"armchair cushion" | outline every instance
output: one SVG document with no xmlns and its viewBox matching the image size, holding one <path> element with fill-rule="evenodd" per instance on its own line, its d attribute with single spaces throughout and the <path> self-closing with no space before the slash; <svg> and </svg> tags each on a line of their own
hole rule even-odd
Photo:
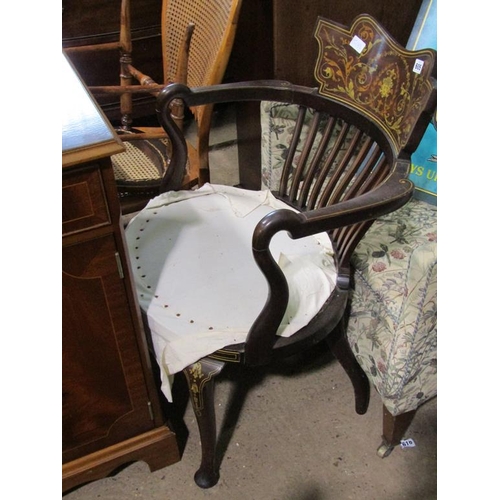
<svg viewBox="0 0 500 500">
<path fill-rule="evenodd" d="M 413 199 L 401 209 L 376 220 L 356 249 L 352 261 L 354 268 L 354 287 L 347 334 L 349 342 L 360 364 L 381 396 L 386 407 L 394 416 L 414 409 L 437 393 L 437 214 L 435 206 Z"/>
</svg>

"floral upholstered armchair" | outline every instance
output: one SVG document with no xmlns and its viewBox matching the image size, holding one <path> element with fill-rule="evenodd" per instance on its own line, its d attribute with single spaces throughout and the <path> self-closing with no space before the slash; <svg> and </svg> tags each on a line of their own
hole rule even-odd
<svg viewBox="0 0 500 500">
<path fill-rule="evenodd" d="M 354 269 L 353 293 L 347 331 L 348 341 L 358 361 L 382 399 L 384 405 L 383 424 L 383 441 L 378 450 L 380 457 L 387 456 L 402 439 L 418 407 L 437 394 L 437 211 L 435 206 L 413 198 L 407 205 L 389 215 L 377 219 L 356 248 L 352 261 Z"/>
<path fill-rule="evenodd" d="M 375 220 L 356 248 L 351 261 L 353 269 L 352 298 L 346 331 L 348 344 L 371 384 L 379 394 L 383 403 L 383 440 L 378 450 L 379 456 L 386 457 L 403 438 L 418 407 L 437 395 L 437 207 L 413 198 L 408 204 L 394 212 Z M 289 137 L 293 132 L 298 110 L 298 106 L 267 101 L 261 107 L 261 129 L 262 188 L 277 190 L 283 167 L 283 154 Z M 332 58 L 337 57 L 347 66 L 341 49 L 336 49 L 334 41 L 319 41 L 326 44 Z M 381 80 L 381 91 L 390 91 L 390 81 Z M 313 144 L 310 151 L 312 157 L 319 144 Z M 301 137 L 298 148 L 305 146 Z M 327 68 L 335 67 L 335 62 Z"/>
</svg>

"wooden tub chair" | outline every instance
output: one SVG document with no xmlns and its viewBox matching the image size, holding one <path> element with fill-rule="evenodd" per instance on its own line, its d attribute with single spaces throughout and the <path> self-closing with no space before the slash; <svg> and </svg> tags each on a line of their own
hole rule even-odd
<svg viewBox="0 0 500 500">
<path fill-rule="evenodd" d="M 95 95 L 120 94 L 121 124 L 118 130 L 126 148 L 125 152 L 111 157 L 121 202 L 122 213 L 127 214 L 143 208 L 148 200 L 159 193 L 159 185 L 170 160 L 170 143 L 161 126 L 137 127 L 133 126 L 133 94 L 157 94 L 166 84 L 176 82 L 186 84 L 191 87 L 214 85 L 222 81 L 233 45 L 242 0 L 194 0 L 189 2 L 182 0 L 162 0 L 161 24 L 163 68 L 163 81 L 158 83 L 134 66 L 130 22 L 130 0 L 122 0 L 120 19 L 120 37 L 118 42 L 97 45 L 73 47 L 65 49 L 69 56 L 77 52 L 111 50 L 117 51 L 120 62 L 120 73 L 116 86 L 89 86 L 90 91 Z M 189 152 L 182 185 L 187 188 L 208 180 L 208 136 L 213 106 L 199 106 L 193 113 L 197 126 L 196 145 L 188 143 Z M 182 103 L 172 103 L 172 112 L 178 125 L 182 130 L 184 115 Z"/>
<path fill-rule="evenodd" d="M 131 220 L 125 231 L 137 293 L 161 373 L 163 393 L 171 400 L 171 384 L 175 374 L 184 371 L 200 433 L 202 459 L 194 481 L 205 489 L 216 484 L 219 478 L 214 401 L 214 380 L 226 364 L 261 366 L 292 355 L 326 340 L 354 383 L 356 412 L 365 413 L 369 396 L 369 382 L 346 343 L 344 319 L 350 293 L 352 253 L 374 220 L 403 206 L 411 197 L 413 185 L 407 178 L 410 166 L 410 153 L 425 130 L 435 106 L 435 91 L 432 73 L 436 53 L 425 50 L 410 53 L 401 49 L 370 16 L 359 16 L 350 30 L 320 17 L 314 30 L 321 46 L 315 72 L 322 83 L 319 89 L 303 87 L 280 81 L 246 82 L 191 88 L 181 84 L 171 84 L 159 93 L 157 108 L 160 122 L 172 141 L 172 158 L 160 188 L 162 192 Z M 186 141 L 171 115 L 170 105 L 180 99 L 189 107 L 248 101 L 280 103 L 299 107 L 287 144 L 278 151 L 283 167 L 276 189 L 255 191 L 207 183 L 197 190 L 181 189 L 188 152 Z M 342 54 L 343 64 L 333 62 L 332 51 Z M 258 157 L 248 159 L 256 170 L 262 168 Z M 418 59 L 420 71 L 412 71 Z"/>
</svg>

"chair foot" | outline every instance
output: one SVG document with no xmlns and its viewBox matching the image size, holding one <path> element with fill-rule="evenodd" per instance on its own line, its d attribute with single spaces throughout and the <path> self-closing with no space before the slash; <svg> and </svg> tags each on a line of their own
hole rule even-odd
<svg viewBox="0 0 500 500">
<path fill-rule="evenodd" d="M 206 489 L 210 488 L 216 485 L 218 481 L 220 476 L 218 471 L 206 471 L 201 468 L 195 473 L 194 478 L 195 483 L 201 488 Z"/>
<path fill-rule="evenodd" d="M 381 458 L 385 458 L 389 456 L 394 448 L 394 446 L 392 446 L 387 443 L 386 443 L 384 439 L 381 444 L 377 450 L 377 455 Z"/>
<path fill-rule="evenodd" d="M 194 479 L 197 485 L 202 488 L 209 488 L 217 484 L 219 477 L 216 461 L 216 424 L 214 402 L 214 377 L 218 375 L 226 364 L 221 361 L 205 358 L 185 368 L 184 373 L 187 379 L 192 406 L 196 417 L 200 435 L 201 445 L 201 462 L 199 470 L 195 474 Z"/>
<path fill-rule="evenodd" d="M 396 446 L 401 442 L 417 411 L 415 410 L 410 411 L 394 416 L 390 413 L 384 405 L 383 410 L 383 429 L 382 442 L 377 451 L 377 455 L 381 458 L 385 458 L 389 456 L 394 448 Z"/>
<path fill-rule="evenodd" d="M 353 386 L 355 394 L 355 411 L 360 415 L 365 414 L 368 408 L 370 396 L 370 384 L 368 378 L 357 361 L 350 347 L 344 330 L 341 328 L 342 331 L 329 336 L 327 340 L 329 346 L 332 352 L 343 368 L 349 377 Z"/>
</svg>

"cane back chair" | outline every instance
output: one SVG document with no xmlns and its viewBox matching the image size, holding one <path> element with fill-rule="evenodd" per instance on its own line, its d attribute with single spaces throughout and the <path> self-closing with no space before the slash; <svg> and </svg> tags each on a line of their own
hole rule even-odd
<svg viewBox="0 0 500 500">
<path fill-rule="evenodd" d="M 350 29 L 319 17 L 314 32 L 320 48 L 315 70 L 320 89 L 302 87 L 279 81 L 244 82 L 191 89 L 181 84 L 171 84 L 160 93 L 157 103 L 158 118 L 172 141 L 172 158 L 161 187 L 162 192 L 130 221 L 126 233 L 137 293 L 161 372 L 163 393 L 171 400 L 171 384 L 174 374 L 184 371 L 200 432 L 202 452 L 201 464 L 194 481 L 205 489 L 218 482 L 214 396 L 214 379 L 227 363 L 261 366 L 326 340 L 354 384 L 356 412 L 365 413 L 369 396 L 369 381 L 355 360 L 345 337 L 344 320 L 351 279 L 350 258 L 354 249 L 375 218 L 403 206 L 411 197 L 413 186 L 407 179 L 411 155 L 431 118 L 436 101 L 433 73 L 435 54 L 433 50 L 405 51 L 369 15 L 356 17 Z M 288 144 L 278 152 L 284 165 L 277 191 L 253 191 L 208 183 L 196 190 L 180 190 L 187 153 L 186 142 L 170 114 L 170 104 L 180 98 L 189 108 L 223 102 L 255 101 L 294 104 L 299 110 Z M 283 132 L 278 126 L 268 133 L 277 134 Z M 249 159 L 260 170 L 260 160 Z"/>
<path fill-rule="evenodd" d="M 161 29 L 163 68 L 163 82 L 156 83 L 152 78 L 133 66 L 133 56 L 130 17 L 130 0 L 121 0 L 120 39 L 115 43 L 76 47 L 65 49 L 69 56 L 75 52 L 103 50 L 117 50 L 120 58 L 120 84 L 115 86 L 88 86 L 93 95 L 120 94 L 121 122 L 118 131 L 127 151 L 112 157 L 112 161 L 123 213 L 129 213 L 144 207 L 148 200 L 159 193 L 159 186 L 170 159 L 170 143 L 161 126 L 133 126 L 133 94 L 157 94 L 165 84 L 176 82 L 192 87 L 213 85 L 222 82 L 233 44 L 242 0 L 196 0 L 188 2 L 181 0 L 162 0 Z M 208 136 L 213 106 L 199 106 L 193 112 L 197 127 L 196 145 L 188 143 L 189 152 L 182 186 L 188 188 L 209 179 L 208 152 Z M 178 126 L 182 129 L 184 118 L 183 103 L 172 103 L 172 113 Z"/>
</svg>

